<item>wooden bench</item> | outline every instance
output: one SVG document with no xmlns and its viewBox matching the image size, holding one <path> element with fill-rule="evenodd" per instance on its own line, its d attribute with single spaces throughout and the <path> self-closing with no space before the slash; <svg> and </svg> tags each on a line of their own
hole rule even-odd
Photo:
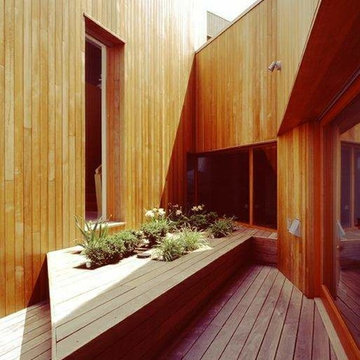
<svg viewBox="0 0 360 360">
<path fill-rule="evenodd" d="M 131 257 L 123 260 L 119 263 L 92 270 L 88 270 L 82 266 L 85 260 L 78 252 L 78 247 L 49 253 L 48 259 L 53 345 L 53 359 L 95 359 L 126 358 L 139 359 L 143 357 L 152 358 L 189 322 L 199 309 L 223 285 L 226 280 L 251 260 L 252 244 L 252 235 L 257 231 L 249 229 L 235 233 L 226 238 L 211 240 L 211 248 L 191 253 L 169 263 Z"/>
</svg>

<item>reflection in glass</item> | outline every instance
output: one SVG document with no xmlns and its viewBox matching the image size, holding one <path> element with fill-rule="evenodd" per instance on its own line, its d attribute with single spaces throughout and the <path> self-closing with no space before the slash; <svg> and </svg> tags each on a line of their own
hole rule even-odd
<svg viewBox="0 0 360 360">
<path fill-rule="evenodd" d="M 341 142 L 340 146 L 341 150 L 341 163 L 339 169 L 340 185 L 339 214 L 341 222 L 345 235 L 341 237 L 341 232 L 335 240 L 336 256 L 336 269 L 335 273 L 336 293 L 334 296 L 336 304 L 355 340 L 360 347 L 360 124 L 343 132 L 340 137 Z"/>
<path fill-rule="evenodd" d="M 345 145 L 342 145 L 341 152 L 341 223 L 343 227 L 350 227 L 351 223 L 350 218 L 350 179 L 351 161 L 350 157 L 351 153 L 351 148 Z"/>
</svg>

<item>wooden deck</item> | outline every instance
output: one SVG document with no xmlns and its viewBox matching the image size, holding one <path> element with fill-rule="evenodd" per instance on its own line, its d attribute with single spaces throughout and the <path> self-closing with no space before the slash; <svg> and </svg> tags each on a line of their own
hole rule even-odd
<svg viewBox="0 0 360 360">
<path fill-rule="evenodd" d="M 333 335 L 330 340 L 321 316 L 327 317 L 319 301 L 319 309 L 314 300 L 308 299 L 296 288 L 275 268 L 267 266 L 254 265 L 232 279 L 218 297 L 213 300 L 206 309 L 196 317 L 190 325 L 178 336 L 178 340 L 163 353 L 162 360 L 189 359 L 193 360 L 202 359 L 227 359 L 255 359 L 269 360 L 273 359 L 340 360 L 347 359 L 337 337 Z M 329 327 L 329 321 L 325 322 Z"/>
<path fill-rule="evenodd" d="M 159 347 L 168 341 L 173 331 L 173 337 L 192 317 L 199 307 L 204 302 L 235 272 L 252 258 L 252 237 L 258 230 L 244 228 L 227 238 L 211 240 L 211 248 L 191 253 L 170 263 L 132 257 L 123 260 L 117 264 L 91 270 L 83 268 L 84 258 L 77 253 L 78 248 L 74 248 L 48 253 L 48 267 L 49 275 L 53 347 L 53 359 L 61 359 L 69 357 L 76 359 L 87 358 L 91 352 L 93 358 L 108 358 L 122 353 L 125 359 L 128 352 L 132 348 L 132 359 L 140 358 L 146 354 L 156 353 L 159 349 L 153 349 L 155 343 Z"/>
<path fill-rule="evenodd" d="M 341 312 L 345 321 L 359 347 L 360 345 L 360 269 L 349 269 L 345 270 L 341 270 L 340 275 L 340 279 L 338 289 L 337 288 L 338 296 L 336 302 L 336 304 Z"/>
<path fill-rule="evenodd" d="M 0 319 L 0 359 L 3 360 L 47 360 L 51 359 L 51 336 L 50 311 L 48 303 L 42 303 L 30 307 L 15 313 L 4 318 Z"/>
</svg>

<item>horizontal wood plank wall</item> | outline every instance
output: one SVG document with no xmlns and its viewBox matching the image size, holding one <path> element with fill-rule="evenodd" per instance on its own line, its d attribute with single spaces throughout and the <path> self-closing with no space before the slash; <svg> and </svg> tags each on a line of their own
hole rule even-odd
<svg viewBox="0 0 360 360">
<path fill-rule="evenodd" d="M 277 9 L 276 20 L 277 26 L 276 30 L 277 36 L 277 44 L 276 57 L 282 64 L 282 68 L 277 77 L 277 125 L 280 126 L 285 112 L 299 67 L 312 24 L 319 4 L 321 0 L 277 0 Z"/>
<path fill-rule="evenodd" d="M 192 146 L 191 137 L 176 137 L 177 132 L 187 130 L 192 120 L 189 116 L 191 101 L 184 107 L 195 50 L 206 39 L 205 14 L 196 0 L 173 1 L 169 0 L 136 1 L 128 0 L 81 0 L 77 1 L 63 0 L 0 0 L 0 112 L 2 120 L 0 127 L 0 317 L 15 311 L 47 295 L 47 280 L 44 265 L 45 255 L 48 251 L 73 245 L 75 236 L 74 215 L 84 215 L 84 168 L 85 164 L 84 141 L 84 87 L 85 37 L 84 12 L 126 41 L 125 49 L 124 122 L 121 126 L 125 152 L 120 191 L 122 196 L 124 219 L 128 226 L 136 226 L 142 219 L 144 208 L 158 206 L 163 197 L 171 201 L 171 196 L 163 194 L 178 186 L 178 200 L 184 196 L 183 176 L 185 156 L 183 152 Z M 165 188 L 166 177 L 177 180 L 174 185 Z M 171 159 L 174 145 L 180 157 Z M 168 168 L 176 169 L 168 176 Z"/>
<path fill-rule="evenodd" d="M 200 50 L 196 56 L 197 86 L 197 117 L 196 140 L 197 151 L 204 151 L 259 142 L 276 138 L 276 73 L 270 73 L 267 69 L 268 65 L 275 59 L 276 44 L 275 19 L 276 0 L 264 0 L 251 10 L 205 47 Z"/>
<path fill-rule="evenodd" d="M 320 257 L 320 228 L 321 218 L 317 207 L 320 206 L 320 198 L 317 198 L 321 192 L 320 185 L 320 138 L 319 123 L 306 123 L 278 138 L 278 267 L 295 285 L 309 297 L 313 297 L 320 288 L 320 269 L 318 265 Z M 301 221 L 301 237 L 296 237 L 288 232 L 287 225 L 287 219 L 292 220 L 297 218 Z"/>
</svg>

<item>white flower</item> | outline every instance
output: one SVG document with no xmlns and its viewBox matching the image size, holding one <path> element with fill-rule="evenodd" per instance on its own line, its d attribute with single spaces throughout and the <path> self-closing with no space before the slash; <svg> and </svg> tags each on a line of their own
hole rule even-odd
<svg viewBox="0 0 360 360">
<path fill-rule="evenodd" d="M 152 209 L 152 210 L 155 214 L 158 210 L 156 207 Z"/>
<path fill-rule="evenodd" d="M 152 218 L 155 216 L 155 215 L 153 211 L 154 210 L 147 210 L 145 214 L 145 217 Z"/>
<path fill-rule="evenodd" d="M 193 206 L 191 210 L 193 211 L 197 211 L 198 209 L 198 207 L 197 206 Z"/>
<path fill-rule="evenodd" d="M 183 213 L 182 212 L 181 210 L 176 210 L 176 215 L 179 216 Z"/>
<path fill-rule="evenodd" d="M 165 214 L 165 210 L 163 208 L 159 208 L 158 210 L 158 214 L 161 216 L 164 216 Z"/>
</svg>

